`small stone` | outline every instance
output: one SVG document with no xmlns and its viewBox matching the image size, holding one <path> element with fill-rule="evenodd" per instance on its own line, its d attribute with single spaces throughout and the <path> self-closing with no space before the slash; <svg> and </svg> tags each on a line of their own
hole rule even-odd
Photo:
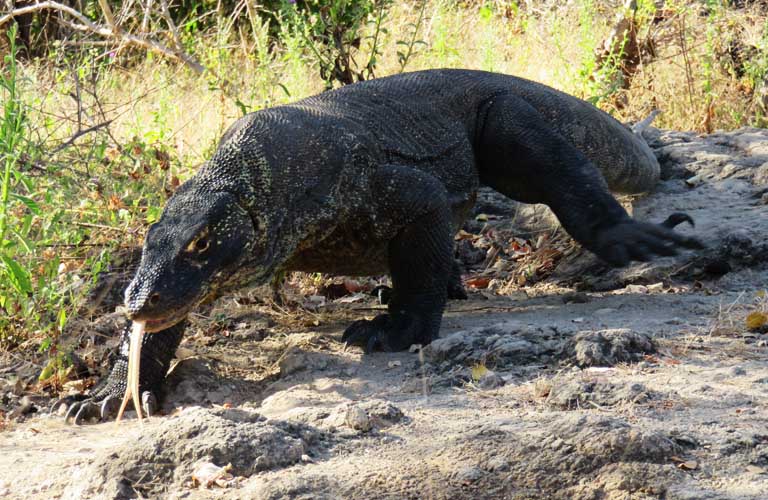
<svg viewBox="0 0 768 500">
<path fill-rule="evenodd" d="M 685 182 L 688 186 L 692 187 L 696 187 L 704 182 L 704 176 L 700 174 L 689 178 L 685 180 Z"/>
<path fill-rule="evenodd" d="M 489 374 L 483 377 L 478 381 L 477 385 L 482 389 L 493 389 L 504 386 L 506 382 L 501 376 L 496 373 L 490 372 Z"/>
<path fill-rule="evenodd" d="M 494 472 L 503 472 L 509 470 L 509 464 L 508 460 L 504 457 L 494 457 L 488 461 L 487 467 L 489 471 Z"/>
<path fill-rule="evenodd" d="M 468 467 L 461 470 L 456 473 L 456 479 L 464 483 L 471 483 L 477 481 L 483 476 L 483 471 L 479 467 L 473 466 L 472 467 Z"/>
<path fill-rule="evenodd" d="M 571 303 L 585 303 L 589 302 L 589 297 L 586 293 L 580 292 L 569 292 L 562 295 L 562 299 L 565 304 Z"/>
<path fill-rule="evenodd" d="M 21 416 L 38 411 L 29 396 L 23 396 L 20 401 L 20 405 L 8 414 L 8 418 L 11 420 L 20 418 Z"/>
<path fill-rule="evenodd" d="M 698 462 L 693 460 L 688 460 L 690 461 L 685 461 L 679 464 L 678 463 L 678 468 L 685 470 L 694 470 L 698 468 Z"/>
<path fill-rule="evenodd" d="M 17 396 L 21 396 L 24 391 L 25 385 L 21 378 L 17 378 L 12 384 L 10 383 L 8 384 L 9 388 L 13 394 Z"/>
<path fill-rule="evenodd" d="M 393 361 L 389 361 L 387 365 L 389 369 L 390 369 L 402 366 L 402 362 L 399 360 L 395 360 Z"/>
<path fill-rule="evenodd" d="M 609 315 L 616 312 L 618 310 L 614 308 L 601 308 L 596 310 L 593 313 L 593 315 L 598 316 L 602 316 Z"/>
<path fill-rule="evenodd" d="M 557 450 L 562 447 L 562 445 L 566 443 L 560 438 L 555 438 L 550 444 L 550 448 L 553 450 Z"/>
<path fill-rule="evenodd" d="M 305 355 L 300 352 L 287 352 L 279 362 L 280 375 L 284 376 L 306 369 L 308 361 Z"/>
<path fill-rule="evenodd" d="M 735 376 L 743 376 L 747 374 L 746 370 L 740 366 L 736 366 L 731 369 L 731 374 Z"/>
<path fill-rule="evenodd" d="M 364 432 L 369 431 L 372 427 L 371 422 L 366 412 L 362 409 L 358 407 L 349 408 L 345 417 L 345 422 L 350 428 Z"/>
</svg>

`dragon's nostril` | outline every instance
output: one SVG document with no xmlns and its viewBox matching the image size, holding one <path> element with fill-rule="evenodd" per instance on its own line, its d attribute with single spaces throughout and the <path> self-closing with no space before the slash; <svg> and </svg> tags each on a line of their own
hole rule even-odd
<svg viewBox="0 0 768 500">
<path fill-rule="evenodd" d="M 155 306 L 159 303 L 160 299 L 160 294 L 158 293 L 153 293 L 149 298 L 148 302 L 150 306 L 154 307 Z"/>
</svg>

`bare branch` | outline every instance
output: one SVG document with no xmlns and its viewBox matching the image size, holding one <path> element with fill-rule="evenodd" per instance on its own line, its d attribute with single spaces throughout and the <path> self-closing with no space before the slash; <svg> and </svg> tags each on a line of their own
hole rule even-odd
<svg viewBox="0 0 768 500">
<path fill-rule="evenodd" d="M 179 35 L 178 30 L 170 14 L 167 2 L 166 0 L 161 0 L 162 14 L 168 25 L 170 29 L 173 36 L 173 39 L 177 49 L 181 50 L 182 46 L 181 40 Z"/>
<path fill-rule="evenodd" d="M 173 50 L 160 43 L 142 36 L 138 36 L 127 33 L 119 33 L 116 29 L 95 23 L 73 8 L 51 0 L 16 9 L 0 17 L 0 27 L 19 16 L 43 10 L 55 10 L 66 14 L 76 19 L 82 24 L 71 24 L 72 27 L 81 31 L 88 31 L 104 37 L 111 38 L 124 44 L 140 47 L 158 53 L 167 57 L 180 60 L 199 75 L 209 70 L 189 55 L 180 50 Z"/>
<path fill-rule="evenodd" d="M 141 25 L 141 32 L 146 33 L 148 29 L 149 21 L 153 0 L 146 0 L 146 4 L 145 6 L 144 13 Z"/>
<path fill-rule="evenodd" d="M 50 152 L 50 157 L 57 153 L 61 151 L 67 147 L 71 145 L 79 138 L 87 134 L 102 128 L 107 127 L 112 123 L 112 120 L 108 120 L 108 121 L 101 123 L 95 125 L 87 128 L 78 130 L 75 134 L 66 141 L 58 146 Z"/>
<path fill-rule="evenodd" d="M 111 9 L 109 5 L 106 0 L 97 0 L 103 12 L 108 25 L 112 30 L 113 32 L 117 33 L 119 29 L 116 23 Z"/>
</svg>

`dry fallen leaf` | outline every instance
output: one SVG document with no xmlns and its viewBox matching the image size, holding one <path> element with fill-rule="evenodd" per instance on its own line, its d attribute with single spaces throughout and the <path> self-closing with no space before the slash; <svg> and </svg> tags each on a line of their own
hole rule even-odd
<svg viewBox="0 0 768 500">
<path fill-rule="evenodd" d="M 746 325 L 749 330 L 757 330 L 768 324 L 768 314 L 758 311 L 754 311 L 747 316 L 746 321 Z"/>
<path fill-rule="evenodd" d="M 487 288 L 490 282 L 490 278 L 484 277 L 478 277 L 476 278 L 471 278 L 466 281 L 466 285 L 467 285 L 473 288 L 482 289 Z"/>
<path fill-rule="evenodd" d="M 230 473 L 232 466 L 231 462 L 222 468 L 210 462 L 204 462 L 197 465 L 195 471 L 192 475 L 192 486 L 209 488 L 213 486 L 218 486 L 223 488 L 227 487 L 235 480 L 234 476 Z"/>
<path fill-rule="evenodd" d="M 476 236 L 473 234 L 466 231 L 462 229 L 454 236 L 454 240 L 459 241 L 459 240 L 468 239 L 474 239 Z"/>
</svg>

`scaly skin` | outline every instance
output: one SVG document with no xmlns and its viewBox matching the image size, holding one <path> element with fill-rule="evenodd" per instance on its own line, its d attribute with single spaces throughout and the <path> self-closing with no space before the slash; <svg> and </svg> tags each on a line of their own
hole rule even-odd
<svg viewBox="0 0 768 500">
<path fill-rule="evenodd" d="M 609 192 L 644 193 L 659 180 L 659 166 L 648 146 L 610 116 L 587 103 L 540 84 L 505 75 L 463 70 L 435 70 L 399 75 L 356 84 L 287 105 L 248 114 L 230 127 L 210 161 L 169 200 L 161 219 L 148 232 L 139 269 L 125 296 L 130 319 L 146 321 L 149 342 L 168 336 L 151 355 L 145 345 L 141 363 L 143 376 L 147 356 L 155 356 L 166 367 L 180 339 L 179 322 L 206 297 L 250 284 L 266 284 L 277 271 L 294 270 L 355 275 L 391 273 L 393 285 L 386 314 L 353 323 L 342 336 L 346 342 L 372 350 L 402 350 L 414 343 L 426 344 L 437 337 L 447 296 L 460 297 L 463 293 L 452 257 L 452 238 L 473 205 L 481 182 L 516 200 L 549 205 L 569 233 L 585 247 L 615 266 L 700 246 L 699 242 L 672 232 L 672 221 L 662 226 L 633 221 Z M 123 396 L 125 371 L 116 367 L 106 385 L 87 404 Z M 162 377 L 153 376 L 145 388 L 157 395 Z"/>
</svg>

